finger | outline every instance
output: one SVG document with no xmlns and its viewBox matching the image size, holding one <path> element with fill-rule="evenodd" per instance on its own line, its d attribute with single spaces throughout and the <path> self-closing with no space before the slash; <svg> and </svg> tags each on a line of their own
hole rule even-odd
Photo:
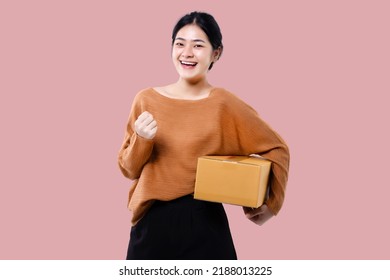
<svg viewBox="0 0 390 280">
<path fill-rule="evenodd" d="M 139 125 L 144 126 L 148 125 L 148 124 L 154 120 L 153 116 L 148 112 L 146 111 L 144 112 L 138 117 L 137 122 Z"/>
<path fill-rule="evenodd" d="M 155 136 L 157 131 L 157 126 L 152 129 L 151 128 L 151 132 L 150 130 L 152 136 Z"/>
<path fill-rule="evenodd" d="M 243 209 L 243 210 L 245 214 L 253 210 L 252 209 L 252 208 L 244 206 Z"/>
<path fill-rule="evenodd" d="M 148 118 L 144 121 L 145 126 L 146 125 L 147 126 L 151 125 L 156 122 L 152 117 Z"/>
<path fill-rule="evenodd" d="M 142 127 L 146 127 L 151 123 L 154 121 L 153 116 L 149 114 L 146 118 L 141 121 L 140 124 Z"/>
<path fill-rule="evenodd" d="M 253 208 L 247 207 L 243 207 L 244 212 L 246 216 L 248 219 L 252 218 L 255 214 Z"/>
<path fill-rule="evenodd" d="M 157 131 L 157 127 L 150 129 L 145 129 L 144 132 L 144 138 L 151 139 L 153 139 L 155 136 Z"/>
<path fill-rule="evenodd" d="M 247 212 L 244 214 L 249 218 L 250 218 L 258 216 L 264 214 L 264 209 L 261 207 L 257 208 L 248 208 Z"/>
<path fill-rule="evenodd" d="M 252 219 L 260 214 L 256 213 L 254 212 L 256 211 L 252 211 L 248 212 L 245 214 L 247 218 L 252 220 Z"/>
<path fill-rule="evenodd" d="M 139 115 L 137 119 L 138 120 L 141 122 L 145 120 L 150 114 L 149 112 L 145 111 Z"/>
<path fill-rule="evenodd" d="M 156 126 L 157 128 L 157 123 L 154 119 L 153 121 L 149 123 L 146 127 L 146 128 L 150 130 L 155 128 Z"/>
<path fill-rule="evenodd" d="M 260 226 L 261 226 L 267 221 L 263 219 L 259 216 L 258 216 L 256 217 L 255 217 L 251 219 L 250 220 L 254 223 Z"/>
<path fill-rule="evenodd" d="M 260 218 L 258 215 L 250 218 L 249 219 L 249 220 L 255 223 L 260 220 Z"/>
<path fill-rule="evenodd" d="M 149 113 L 145 112 L 143 113 L 139 116 L 135 122 L 135 125 L 138 126 L 142 126 L 143 123 L 148 116 L 148 114 Z"/>
</svg>

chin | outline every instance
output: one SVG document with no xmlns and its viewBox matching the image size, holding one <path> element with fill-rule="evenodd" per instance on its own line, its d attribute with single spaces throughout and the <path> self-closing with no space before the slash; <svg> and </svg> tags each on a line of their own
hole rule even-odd
<svg viewBox="0 0 390 280">
<path fill-rule="evenodd" d="M 186 73 L 178 72 L 180 79 L 189 83 L 191 83 L 193 84 L 203 80 L 206 79 L 206 75 L 199 74 L 189 75 Z"/>
</svg>

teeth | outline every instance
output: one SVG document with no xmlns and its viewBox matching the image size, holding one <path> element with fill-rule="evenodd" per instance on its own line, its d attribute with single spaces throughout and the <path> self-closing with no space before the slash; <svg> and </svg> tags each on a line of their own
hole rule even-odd
<svg viewBox="0 0 390 280">
<path fill-rule="evenodd" d="M 187 62 L 181 61 L 182 64 L 190 66 L 194 66 L 198 63 Z"/>
</svg>

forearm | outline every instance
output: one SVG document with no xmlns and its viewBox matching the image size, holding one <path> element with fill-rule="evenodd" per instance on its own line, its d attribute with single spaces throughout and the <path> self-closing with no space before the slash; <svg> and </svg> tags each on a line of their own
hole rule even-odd
<svg viewBox="0 0 390 280">
<path fill-rule="evenodd" d="M 284 144 L 283 144 L 263 155 L 266 158 L 272 162 L 272 167 L 270 177 L 270 183 L 269 196 L 265 203 L 273 214 L 276 215 L 280 210 L 284 201 L 285 194 L 288 177 L 289 165 L 290 157 L 288 147 Z"/>
<path fill-rule="evenodd" d="M 131 136 L 127 136 L 119 152 L 118 161 L 119 166 L 123 174 L 131 180 L 138 179 L 142 171 L 143 167 L 149 159 L 152 153 L 154 144 L 153 140 L 143 138 L 135 133 L 134 132 Z"/>
</svg>

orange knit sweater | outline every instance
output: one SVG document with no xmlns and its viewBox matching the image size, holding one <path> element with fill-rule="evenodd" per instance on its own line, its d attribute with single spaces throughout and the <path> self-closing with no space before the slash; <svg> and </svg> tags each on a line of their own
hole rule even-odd
<svg viewBox="0 0 390 280">
<path fill-rule="evenodd" d="M 198 157 L 205 155 L 241 155 L 258 154 L 272 162 L 272 172 L 270 186 L 269 197 L 265 203 L 274 214 L 278 213 L 283 203 L 288 174 L 289 162 L 289 153 L 287 145 L 277 133 L 259 117 L 255 110 L 231 93 L 221 88 L 214 88 L 210 93 L 209 97 L 198 100 L 189 100 L 173 99 L 162 95 L 150 88 L 138 93 L 134 99 L 123 143 L 120 149 L 118 159 L 119 166 L 123 174 L 130 179 L 134 180 L 129 192 L 128 208 L 133 212 L 132 225 L 136 224 L 150 207 L 154 200 L 171 200 L 194 192 L 197 161 Z M 147 140 L 137 135 L 134 131 L 134 122 L 143 111 L 147 111 L 151 113 L 157 122 L 158 130 L 154 140 Z"/>
</svg>

